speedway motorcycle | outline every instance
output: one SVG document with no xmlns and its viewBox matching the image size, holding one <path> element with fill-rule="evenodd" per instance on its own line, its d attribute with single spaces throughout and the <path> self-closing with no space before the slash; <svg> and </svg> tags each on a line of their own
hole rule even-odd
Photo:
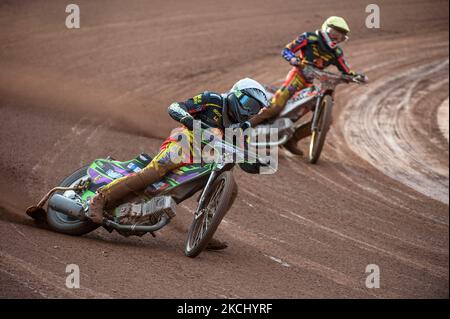
<svg viewBox="0 0 450 319">
<path fill-rule="evenodd" d="M 295 94 L 287 103 L 285 107 L 276 119 L 258 126 L 255 130 L 264 130 L 268 132 L 271 129 L 278 129 L 278 140 L 269 142 L 256 142 L 251 145 L 258 147 L 274 147 L 283 145 L 291 139 L 295 131 L 300 125 L 300 121 L 304 115 L 311 111 L 313 112 L 311 128 L 311 137 L 309 151 L 309 162 L 313 164 L 317 163 L 321 153 L 325 140 L 327 134 L 331 124 L 335 88 L 340 84 L 346 84 L 350 83 L 365 84 L 368 80 L 363 76 L 359 75 L 355 76 L 340 74 L 336 74 L 318 69 L 312 65 L 308 64 L 303 66 L 303 74 L 308 78 L 314 80 L 313 85 Z M 270 99 L 280 87 L 277 86 L 265 86 Z"/>
<path fill-rule="evenodd" d="M 215 160 L 210 163 L 185 165 L 169 173 L 158 182 L 148 186 L 141 194 L 134 194 L 127 198 L 118 206 L 105 210 L 103 225 L 95 224 L 88 218 L 89 202 L 99 188 L 108 184 L 114 180 L 141 170 L 151 162 L 152 158 L 144 153 L 128 161 L 122 162 L 109 157 L 105 159 L 97 159 L 89 165 L 80 168 L 68 176 L 56 187 L 49 192 L 38 204 L 27 209 L 27 214 L 34 219 L 45 221 L 52 230 L 71 235 L 84 235 L 101 226 L 111 232 L 115 230 L 123 236 L 151 234 L 155 236 L 154 232 L 167 225 L 176 214 L 176 206 L 200 191 L 197 208 L 193 215 L 193 220 L 188 232 L 184 253 L 189 257 L 195 257 L 201 253 L 213 236 L 223 218 L 232 205 L 237 195 L 238 189 L 232 173 L 235 163 L 240 163 L 241 168 L 245 167 L 245 160 L 254 162 L 259 161 L 247 151 L 220 139 L 215 139 L 212 147 L 217 151 Z M 48 201 L 47 210 L 43 208 Z"/>
</svg>

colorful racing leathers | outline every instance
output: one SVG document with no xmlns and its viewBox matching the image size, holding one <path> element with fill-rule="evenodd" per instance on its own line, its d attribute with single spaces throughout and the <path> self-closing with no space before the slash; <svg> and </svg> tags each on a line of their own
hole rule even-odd
<svg viewBox="0 0 450 319">
<path fill-rule="evenodd" d="M 223 124 L 222 117 L 223 99 L 220 94 L 206 91 L 183 102 L 177 102 L 170 105 L 168 109 L 169 115 L 176 121 L 184 124 L 183 126 L 175 128 L 161 146 L 159 153 L 154 157 L 152 161 L 144 170 L 148 168 L 158 171 L 161 177 L 173 170 L 181 166 L 192 163 L 194 155 L 193 138 L 192 127 L 190 123 L 184 123 L 183 119 L 187 116 L 191 117 L 213 128 L 217 129 L 211 132 L 219 135 L 223 134 Z M 178 152 L 180 147 L 189 148 L 191 152 Z M 180 158 L 175 159 L 173 154 L 181 154 Z"/>
<path fill-rule="evenodd" d="M 290 62 L 293 57 L 298 59 L 299 65 L 292 68 L 281 87 L 277 91 L 274 95 L 271 101 L 271 107 L 267 109 L 259 115 L 256 116 L 250 121 L 253 127 L 265 121 L 278 115 L 283 109 L 290 98 L 297 92 L 311 85 L 313 80 L 307 78 L 302 71 L 302 67 L 306 64 L 312 64 L 319 69 L 323 69 L 331 65 L 335 65 L 342 73 L 349 74 L 355 74 L 348 66 L 344 57 L 342 49 L 338 46 L 333 49 L 328 47 L 320 31 L 314 32 L 306 32 L 302 34 L 296 39 L 284 47 L 282 51 L 283 58 Z"/>
<path fill-rule="evenodd" d="M 169 172 L 181 166 L 191 163 L 194 155 L 192 146 L 193 136 L 192 128 L 193 122 L 186 123 L 189 127 L 184 126 L 173 130 L 169 138 L 163 143 L 159 152 L 153 159 L 152 162 L 140 171 L 115 180 L 109 184 L 99 189 L 97 194 L 91 199 L 89 213 L 92 220 L 97 223 L 101 223 L 103 218 L 103 208 L 114 205 L 120 200 L 131 193 L 136 193 L 142 190 L 147 186 L 158 181 Z M 222 117 L 223 100 L 220 94 L 205 92 L 183 102 L 174 103 L 169 107 L 168 111 L 171 117 L 184 124 L 187 118 L 199 120 L 211 127 L 216 128 L 211 133 L 217 135 L 222 135 L 223 124 Z M 183 148 L 180 156 L 180 146 Z M 190 149 L 186 153 L 186 146 Z"/>
</svg>

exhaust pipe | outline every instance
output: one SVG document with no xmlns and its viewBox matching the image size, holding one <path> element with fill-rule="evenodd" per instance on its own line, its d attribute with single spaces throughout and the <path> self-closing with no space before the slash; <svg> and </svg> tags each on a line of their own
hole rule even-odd
<svg viewBox="0 0 450 319">
<path fill-rule="evenodd" d="M 137 224 L 129 225 L 125 225 L 119 224 L 113 221 L 109 220 L 104 221 L 105 225 L 113 228 L 120 231 L 141 232 L 154 232 L 160 229 L 166 225 L 170 222 L 170 216 L 169 218 L 166 214 L 162 214 L 160 221 L 156 224 L 154 225 L 135 225 Z"/>
<path fill-rule="evenodd" d="M 59 194 L 54 194 L 50 199 L 48 203 L 49 208 L 61 213 L 80 220 L 87 220 L 87 217 L 85 216 L 84 209 L 82 205 L 69 198 L 63 196 Z"/>
</svg>

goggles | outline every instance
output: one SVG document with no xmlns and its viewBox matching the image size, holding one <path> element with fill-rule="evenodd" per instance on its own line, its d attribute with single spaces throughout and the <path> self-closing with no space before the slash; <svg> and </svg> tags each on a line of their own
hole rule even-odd
<svg viewBox="0 0 450 319">
<path fill-rule="evenodd" d="M 329 36 L 331 40 L 336 41 L 334 42 L 339 43 L 347 41 L 349 38 L 346 33 L 339 30 L 333 27 L 328 27 L 326 31 Z"/>
<path fill-rule="evenodd" d="M 241 113 L 248 116 L 256 115 L 264 106 L 257 99 L 248 96 L 244 93 L 245 94 L 240 95 L 238 99 L 241 106 Z"/>
</svg>

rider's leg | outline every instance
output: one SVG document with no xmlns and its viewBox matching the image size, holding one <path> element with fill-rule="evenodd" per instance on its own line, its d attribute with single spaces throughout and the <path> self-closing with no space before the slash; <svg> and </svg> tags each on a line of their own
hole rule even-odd
<svg viewBox="0 0 450 319">
<path fill-rule="evenodd" d="M 119 179 L 107 185 L 98 191 L 98 193 L 92 198 L 89 209 L 89 214 L 93 222 L 102 223 L 103 219 L 103 211 L 105 207 L 113 206 L 121 199 L 133 192 L 138 192 L 143 190 L 149 185 L 158 181 L 169 172 L 181 166 L 191 163 L 195 151 L 192 147 L 192 133 L 185 128 L 178 128 L 173 130 L 171 135 L 162 145 L 160 151 L 148 166 L 141 171 L 136 173 Z M 228 244 L 219 240 L 212 238 L 205 249 L 212 250 L 221 250 L 227 248 Z M 180 147 L 181 145 L 182 151 L 180 157 Z"/>
<path fill-rule="evenodd" d="M 298 142 L 302 139 L 306 137 L 311 135 L 311 129 L 312 121 L 311 121 L 304 123 L 297 128 L 293 136 L 285 145 L 286 148 L 292 153 L 296 155 L 303 156 L 304 154 L 302 150 L 298 147 Z"/>
<path fill-rule="evenodd" d="M 160 151 L 148 166 L 138 172 L 118 179 L 105 186 L 98 190 L 97 194 L 92 198 L 89 207 L 89 216 L 95 223 L 102 223 L 103 219 L 103 211 L 105 208 L 112 207 L 126 196 L 133 193 L 137 193 L 143 190 L 148 186 L 158 181 L 169 172 L 187 163 L 181 158 L 174 159 L 178 154 L 180 144 L 177 139 L 182 134 L 186 134 L 185 130 L 175 129 L 171 135 L 163 144 Z M 187 159 L 190 159 L 189 147 L 188 151 Z M 188 139 L 191 136 L 187 134 Z"/>
<path fill-rule="evenodd" d="M 306 81 L 301 72 L 298 68 L 293 68 L 289 74 L 285 82 L 281 88 L 277 91 L 272 100 L 272 105 L 280 111 L 284 108 L 288 100 L 297 92 L 309 86 L 311 84 Z M 303 152 L 298 146 L 298 142 L 306 127 L 305 127 L 299 131 L 301 127 L 295 132 L 294 136 L 283 146 L 287 149 L 293 154 L 302 156 Z M 299 132 L 297 135 L 297 131 Z"/>
<path fill-rule="evenodd" d="M 273 97 L 271 103 L 271 107 L 276 109 L 280 112 L 285 106 L 288 100 L 298 91 L 303 89 L 309 85 L 303 76 L 300 70 L 295 66 L 288 74 L 283 84 Z"/>
<path fill-rule="evenodd" d="M 312 125 L 312 120 L 305 123 L 304 123 L 297 128 L 294 134 L 294 138 L 298 141 L 302 139 L 311 135 L 312 133 L 311 129 Z"/>
<path fill-rule="evenodd" d="M 310 85 L 304 78 L 298 68 L 294 67 L 288 74 L 282 86 L 277 90 L 272 99 L 270 107 L 265 109 L 259 114 L 253 117 L 250 121 L 252 128 L 268 120 L 276 117 L 284 108 L 288 100 L 298 91 Z"/>
</svg>

